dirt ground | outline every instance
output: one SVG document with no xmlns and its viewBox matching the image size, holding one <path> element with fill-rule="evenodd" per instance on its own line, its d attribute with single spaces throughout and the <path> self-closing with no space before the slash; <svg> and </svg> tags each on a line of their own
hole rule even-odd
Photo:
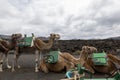
<svg viewBox="0 0 120 80">
<path fill-rule="evenodd" d="M 14 68 L 17 70 L 15 72 L 11 72 L 11 70 L 6 68 L 5 63 L 4 66 L 4 71 L 2 72 L 0 72 L 0 80 L 59 80 L 64 78 L 65 72 L 59 73 L 49 72 L 51 73 L 46 74 L 42 72 L 37 72 L 39 73 L 34 72 L 34 66 L 35 62 L 34 64 L 35 56 L 34 54 L 24 54 L 22 55 L 21 55 L 19 59 L 19 63 L 21 67 L 20 69 Z M 10 61 L 9 62 L 11 66 L 13 60 L 13 56 L 11 53 L 9 56 Z M 102 74 L 97 74 L 97 77 L 100 77 L 101 75 Z"/>
</svg>

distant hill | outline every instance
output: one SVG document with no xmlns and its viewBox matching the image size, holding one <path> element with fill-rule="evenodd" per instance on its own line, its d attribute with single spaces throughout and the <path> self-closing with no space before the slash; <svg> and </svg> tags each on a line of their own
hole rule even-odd
<svg viewBox="0 0 120 80">
<path fill-rule="evenodd" d="M 108 39 L 119 40 L 120 40 L 120 36 L 116 37 L 106 38 Z"/>
<path fill-rule="evenodd" d="M 109 52 L 110 51 L 114 52 L 115 50 L 117 52 L 118 50 L 120 55 L 120 36 L 118 37 L 114 37 L 103 39 L 98 39 L 84 40 L 86 39 L 82 40 L 81 39 L 77 40 L 59 40 L 58 45 L 56 45 L 54 44 L 51 49 L 52 50 L 56 50 L 56 46 L 63 52 L 68 52 L 72 53 L 76 51 L 77 50 L 81 50 L 82 46 L 86 45 L 89 46 L 93 46 L 97 48 L 99 52 L 102 52 L 103 50 Z M 0 38 L 8 40 L 10 39 L 10 35 L 0 35 Z M 42 40 L 49 40 L 49 37 L 37 37 L 40 38 Z"/>
<path fill-rule="evenodd" d="M 3 39 L 9 40 L 10 39 L 10 35 L 0 35 L 0 38 Z"/>
<path fill-rule="evenodd" d="M 49 40 L 49 37 L 36 37 L 42 40 Z"/>
<path fill-rule="evenodd" d="M 11 38 L 10 35 L 0 35 L 0 39 L 4 39 L 9 40 Z M 36 37 L 39 38 L 42 40 L 48 40 L 50 38 L 48 37 Z"/>
<path fill-rule="evenodd" d="M 3 39 L 9 40 L 10 39 L 10 35 L 4 35 L 0 34 L 0 38 Z M 120 36 L 116 37 L 105 38 L 107 39 L 120 40 Z M 42 40 L 49 40 L 49 37 L 40 37 L 42 36 L 36 38 L 40 38 Z M 90 39 L 91 40 L 100 40 L 98 39 Z M 85 39 L 79 39 L 82 40 L 87 40 Z M 75 40 L 74 38 L 73 40 Z M 101 38 L 101 40 L 102 40 L 102 39 Z M 104 40 L 104 39 L 103 38 L 103 40 Z M 88 39 L 88 40 L 89 40 L 89 39 Z"/>
</svg>

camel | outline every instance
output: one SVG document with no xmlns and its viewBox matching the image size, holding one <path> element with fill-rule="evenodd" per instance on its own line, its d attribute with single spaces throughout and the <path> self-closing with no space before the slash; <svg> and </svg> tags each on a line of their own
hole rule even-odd
<svg viewBox="0 0 120 80">
<path fill-rule="evenodd" d="M 108 61 L 107 59 L 107 65 L 101 65 L 97 66 L 99 65 L 94 65 L 93 61 L 91 57 L 91 54 L 93 54 L 88 51 L 90 50 L 82 49 L 81 54 L 80 52 L 80 57 L 78 58 L 76 58 L 69 53 L 64 52 L 66 53 L 61 53 L 60 56 L 69 62 L 75 64 L 73 65 L 80 64 L 83 66 L 89 71 L 94 74 L 96 71 L 99 72 L 111 75 L 113 75 L 117 69 L 117 68 L 116 64 L 120 65 L 120 59 L 114 55 L 110 54 L 111 53 L 107 54 Z M 49 70 L 54 67 L 49 64 L 44 63 L 42 66 L 42 63 L 40 67 L 43 66 L 47 66 L 45 67 L 43 68 Z M 50 70 L 53 71 L 57 70 L 57 68 L 60 68 L 61 67 L 62 69 L 62 66 L 58 66 L 54 64 L 53 65 L 58 67 L 53 69 L 55 69 L 56 70 Z M 63 64 L 66 62 L 61 63 Z M 96 52 L 96 49 L 95 50 Z"/>
<path fill-rule="evenodd" d="M 111 53 L 107 54 L 107 58 L 108 60 L 107 61 L 107 65 L 95 65 L 93 62 L 92 57 L 91 57 L 94 52 L 97 52 L 97 49 L 95 47 L 89 46 L 84 46 L 83 45 L 82 50 L 80 54 L 79 61 L 78 62 L 87 68 L 90 72 L 95 73 L 95 71 L 108 74 L 110 75 L 116 71 L 114 70 L 117 70 L 116 64 L 120 65 L 120 59 L 114 55 L 110 54 Z"/>
<path fill-rule="evenodd" d="M 65 71 L 65 72 L 71 69 L 72 68 L 76 67 L 75 66 L 74 64 L 63 57 L 64 55 L 64 53 L 59 52 L 59 59 L 56 63 L 52 64 L 54 63 L 50 64 L 52 63 L 46 63 L 44 58 L 42 61 L 42 63 L 40 63 L 39 69 L 45 73 L 48 73 L 50 71 L 54 72 L 58 72 Z M 68 55 L 69 53 L 64 52 Z"/>
<path fill-rule="evenodd" d="M 43 56 L 43 55 L 42 51 L 49 50 L 50 50 L 50 49 L 52 46 L 54 42 L 55 41 L 59 39 L 61 37 L 59 36 L 61 35 L 57 34 L 52 33 L 51 35 L 50 33 L 50 37 L 48 42 L 47 43 L 43 41 L 42 40 L 37 38 L 33 38 L 33 46 L 31 46 L 19 47 L 19 55 L 17 56 L 16 63 L 20 55 L 20 53 L 25 52 L 26 49 L 31 50 L 32 50 L 32 53 L 34 51 L 36 56 L 35 63 L 35 72 L 38 72 L 39 71 L 38 67 L 38 63 L 42 60 Z"/>
<path fill-rule="evenodd" d="M 74 63 L 74 65 L 78 64 L 80 61 L 81 64 L 85 61 L 83 60 L 79 57 L 80 58 L 75 58 L 74 56 L 67 52 L 61 52 L 64 53 L 59 55 L 61 56 L 65 59 L 73 63 Z M 91 46 L 84 46 L 83 45 L 82 50 L 88 51 L 90 55 L 91 54 L 94 52 L 97 52 L 97 49 L 95 47 Z"/>
<path fill-rule="evenodd" d="M 88 66 L 88 70 L 89 70 L 93 73 L 95 73 L 95 71 L 108 74 L 110 75 L 116 71 L 117 69 L 116 64 L 120 65 L 120 59 L 114 55 L 110 54 L 111 53 L 107 54 L 108 61 L 107 59 L 107 64 L 105 65 L 94 65 L 94 64 L 91 57 L 89 56 L 89 52 L 84 50 L 81 51 L 80 62 L 83 62 L 83 66 L 86 65 Z"/>
<path fill-rule="evenodd" d="M 3 70 L 2 68 L 3 64 L 3 57 L 5 54 L 6 65 L 7 63 L 7 68 L 11 68 L 11 66 L 9 66 L 8 61 L 8 55 L 10 50 L 14 50 L 14 55 L 15 55 L 19 54 L 17 52 L 18 47 L 17 49 L 17 40 L 21 38 L 23 36 L 19 33 L 17 34 L 12 34 L 11 37 L 10 41 L 5 40 L 1 39 L 0 40 L 0 50 L 1 54 L 0 61 L 0 72 L 4 71 Z M 16 56 L 14 56 L 14 59 L 16 59 Z M 13 63 L 14 65 L 14 61 L 13 59 Z M 13 68 L 12 67 L 12 69 L 13 69 Z"/>
</svg>

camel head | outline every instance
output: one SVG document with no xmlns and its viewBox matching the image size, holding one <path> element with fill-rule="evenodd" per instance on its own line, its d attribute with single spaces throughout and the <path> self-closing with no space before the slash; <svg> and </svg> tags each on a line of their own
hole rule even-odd
<svg viewBox="0 0 120 80">
<path fill-rule="evenodd" d="M 86 59 L 91 58 L 93 53 L 98 51 L 97 50 L 95 47 L 91 46 L 83 46 L 82 48 L 81 55 Z"/>
<path fill-rule="evenodd" d="M 82 50 L 84 50 L 88 52 L 88 54 L 91 54 L 98 51 L 97 50 L 95 47 L 91 46 L 84 46 L 83 45 Z"/>
<path fill-rule="evenodd" d="M 50 38 L 54 40 L 56 40 L 60 39 L 60 35 L 58 34 L 56 34 L 52 33 L 51 35 L 50 33 Z"/>
<path fill-rule="evenodd" d="M 12 40 L 18 40 L 22 38 L 22 34 L 18 33 L 19 34 L 12 34 L 11 36 Z"/>
<path fill-rule="evenodd" d="M 83 58 L 83 60 L 87 60 L 89 57 L 90 56 L 89 51 L 85 50 L 82 50 L 80 54 L 80 58 Z"/>
</svg>

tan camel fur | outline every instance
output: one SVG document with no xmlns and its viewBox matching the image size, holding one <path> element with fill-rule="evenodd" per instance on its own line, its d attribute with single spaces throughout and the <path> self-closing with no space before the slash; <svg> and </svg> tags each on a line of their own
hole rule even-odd
<svg viewBox="0 0 120 80">
<path fill-rule="evenodd" d="M 63 52 L 60 54 L 59 55 L 68 61 L 73 63 L 75 65 L 79 62 L 79 58 L 75 58 L 74 56 L 67 52 Z"/>
<path fill-rule="evenodd" d="M 80 58 L 76 58 L 68 53 L 69 54 L 63 54 L 65 55 L 61 57 L 63 57 L 71 62 L 75 64 L 78 64 L 79 63 L 87 69 L 88 69 L 88 71 L 92 72 L 90 73 L 95 73 L 95 71 L 97 71 L 103 73 L 110 74 L 114 73 L 116 69 L 117 69 L 116 64 L 120 65 L 120 59 L 114 55 L 110 54 L 107 54 L 107 56 L 108 60 L 107 65 L 98 66 L 94 65 L 94 64 L 91 58 L 91 54 L 88 53 L 91 53 L 85 50 L 82 50 L 80 54 Z"/>
<path fill-rule="evenodd" d="M 107 56 L 108 60 L 107 65 L 103 65 L 99 66 L 94 65 L 94 64 L 90 55 L 93 53 L 89 54 L 91 53 L 87 51 L 89 50 L 83 49 L 80 54 L 80 58 L 76 58 L 69 53 L 64 52 L 66 53 L 61 53 L 60 56 L 69 62 L 74 64 L 74 65 L 79 63 L 83 66 L 89 71 L 92 73 L 96 73 L 94 72 L 97 71 L 103 73 L 110 74 L 114 73 L 117 68 L 115 63 L 118 63 L 116 64 L 120 65 L 120 59 L 114 55 L 110 54 L 107 54 Z M 39 65 L 41 66 L 46 66 L 44 68 L 42 67 L 42 69 L 45 69 L 48 71 L 48 70 L 53 68 L 53 67 L 54 66 L 49 65 L 51 64 L 45 64 L 47 63 L 43 62 L 44 64 Z M 60 67 L 63 68 L 61 66 L 57 66 L 58 68 Z M 58 70 L 57 69 L 57 68 L 54 68 L 54 69 Z M 46 72 L 44 70 L 42 71 Z M 62 64 L 64 64 L 63 62 Z M 52 64 L 54 65 L 56 64 Z"/>
<path fill-rule="evenodd" d="M 92 54 L 93 52 L 97 52 L 97 48 L 96 48 L 92 46 L 84 46 L 83 45 L 82 50 L 85 50 L 89 52 L 89 54 Z"/>
<path fill-rule="evenodd" d="M 58 72 L 62 71 L 64 68 L 64 67 L 68 68 L 66 70 L 66 71 L 72 68 L 75 68 L 75 65 L 79 63 L 83 65 L 85 67 L 90 71 L 92 71 L 94 74 L 94 70 L 87 64 L 85 62 L 83 58 L 76 58 L 72 55 L 70 53 L 64 52 L 60 52 L 59 56 L 60 55 L 59 61 L 57 63 L 53 64 L 45 63 L 44 59 L 41 64 L 40 62 L 40 67 L 39 67 L 41 71 L 45 72 L 46 73 L 50 72 L 48 71 Z M 66 62 L 67 60 L 67 64 L 66 66 Z M 67 65 L 69 68 L 66 67 Z M 69 64 L 68 65 L 68 63 L 69 63 Z M 69 65 L 70 64 L 72 65 Z M 90 69 L 91 70 L 89 70 L 89 69 Z"/>
<path fill-rule="evenodd" d="M 94 64 L 91 57 L 90 58 L 91 53 L 90 55 L 89 52 L 85 50 L 82 50 L 80 56 L 81 54 L 80 59 L 80 63 L 81 61 L 84 62 L 83 66 L 86 65 L 87 65 L 87 69 L 91 71 L 93 73 L 95 73 L 95 71 L 101 72 L 102 73 L 111 74 L 117 69 L 116 65 L 117 63 L 119 66 L 120 64 L 120 59 L 117 57 L 111 54 L 107 54 L 107 59 L 108 57 L 107 64 L 108 65 L 103 65 L 99 66 L 95 65 Z M 116 63 L 116 64 L 115 64 L 115 63 Z"/>
<path fill-rule="evenodd" d="M 1 39 L 0 40 L 0 50 L 1 54 L 0 63 L 0 72 L 4 71 L 3 70 L 2 68 L 3 62 L 3 55 L 5 55 L 5 57 L 6 63 L 8 68 L 11 68 L 11 66 L 9 66 L 8 61 L 8 53 L 10 50 L 14 50 L 14 55 L 14 59 L 16 59 L 16 56 L 15 55 L 19 54 L 17 52 L 17 40 L 21 38 L 22 36 L 22 35 L 18 33 L 19 34 L 12 34 L 11 37 L 10 41 L 5 40 Z M 14 65 L 14 61 L 16 60 L 13 60 L 13 67 Z M 11 69 L 14 71 L 14 68 Z"/>
<path fill-rule="evenodd" d="M 64 70 L 64 71 L 68 71 L 70 69 L 75 67 L 75 65 L 71 62 L 62 57 L 63 55 L 62 54 L 64 53 L 60 53 L 59 59 L 57 63 L 52 64 L 48 63 L 45 63 L 45 62 L 44 58 L 41 64 L 40 62 L 40 67 L 39 67 L 41 71 L 45 72 L 46 73 L 50 72 L 48 71 L 56 72 L 60 72 Z M 61 57 L 61 55 L 62 55 L 62 56 Z"/>
<path fill-rule="evenodd" d="M 61 35 L 57 34 L 52 33 L 51 35 L 50 33 L 50 37 L 48 42 L 45 42 L 38 38 L 34 38 L 33 42 L 33 46 L 31 47 L 19 47 L 19 51 L 21 52 L 25 52 L 26 49 L 33 50 L 31 52 L 35 51 L 36 56 L 35 63 L 35 72 L 38 72 L 39 71 L 38 68 L 39 65 L 37 64 L 42 60 L 43 56 L 43 55 L 42 51 L 49 50 L 52 46 L 55 40 L 57 40 L 61 37 L 59 36 Z M 18 57 L 19 57 L 19 56 L 18 55 Z"/>
</svg>

